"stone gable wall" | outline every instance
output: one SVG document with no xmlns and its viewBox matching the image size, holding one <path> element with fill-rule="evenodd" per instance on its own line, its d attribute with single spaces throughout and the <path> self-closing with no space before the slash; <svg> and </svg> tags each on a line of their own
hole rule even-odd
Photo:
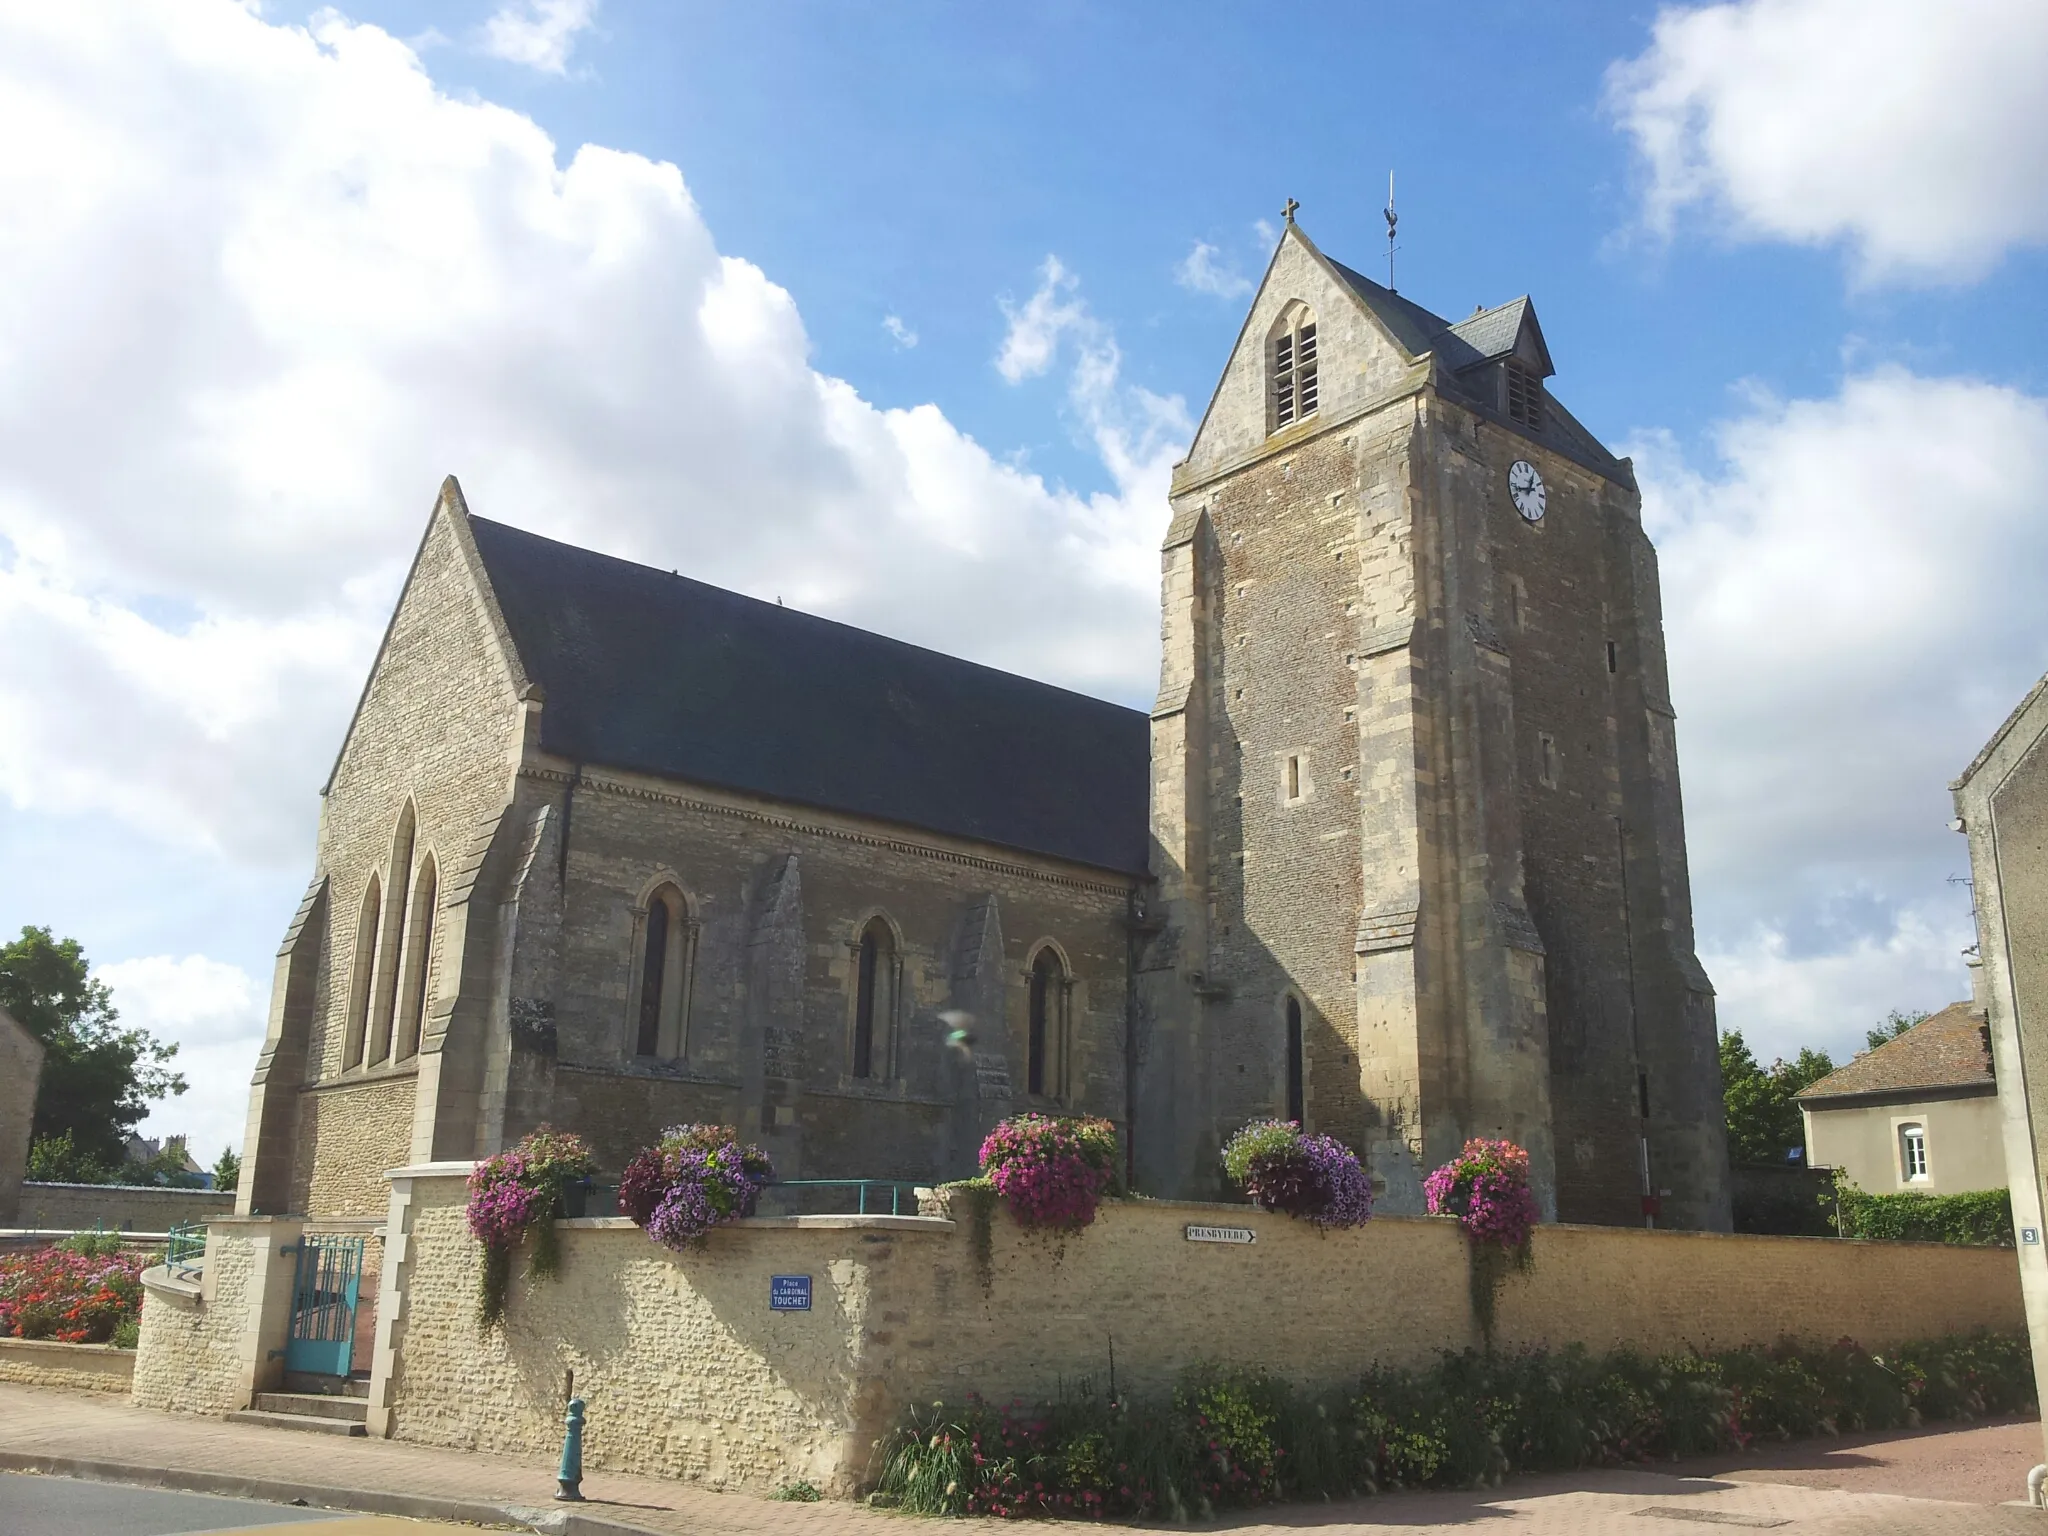
<svg viewBox="0 0 2048 1536">
<path fill-rule="evenodd" d="M 510 799 L 520 714 L 500 645 L 454 514 L 445 507 L 434 517 L 325 797 L 316 861 L 331 880 L 305 1059 L 307 1081 L 326 1083 L 342 1075 L 359 918 L 372 871 L 378 876 L 384 920 L 377 949 L 383 956 L 394 894 L 390 866 L 400 814 L 410 795 L 417 817 L 413 871 L 432 853 L 439 881 L 438 906 L 445 911 L 452 878 L 479 831 Z M 292 1184 L 294 1210 L 341 1215 L 383 1205 L 382 1172 L 409 1160 L 413 1127 L 412 1105 L 406 1104 L 401 1131 L 389 1088 L 379 1088 L 358 1106 L 370 1109 L 371 1123 L 362 1125 L 312 1096 L 301 1102 Z M 439 933 L 429 953 L 426 1008 L 430 1010 L 449 960 Z M 321 1137 L 337 1133 L 349 1139 L 346 1148 L 325 1148 Z M 341 1204 L 306 1206 L 301 1198 Z"/>
</svg>

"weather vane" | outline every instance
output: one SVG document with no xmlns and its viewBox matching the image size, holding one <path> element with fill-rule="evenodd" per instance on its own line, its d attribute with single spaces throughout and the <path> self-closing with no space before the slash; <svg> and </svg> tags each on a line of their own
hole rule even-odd
<svg viewBox="0 0 2048 1536">
<path fill-rule="evenodd" d="M 1388 270 L 1388 288 L 1390 292 L 1395 291 L 1395 272 L 1396 232 L 1398 217 L 1395 207 L 1394 172 L 1390 170 L 1388 201 L 1383 212 L 1387 227 L 1388 250 L 1387 254 Z"/>
</svg>

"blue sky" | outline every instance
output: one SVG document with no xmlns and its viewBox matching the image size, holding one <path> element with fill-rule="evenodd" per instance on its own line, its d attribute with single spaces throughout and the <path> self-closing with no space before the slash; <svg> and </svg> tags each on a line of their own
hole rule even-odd
<svg viewBox="0 0 2048 1536">
<path fill-rule="evenodd" d="M 1381 276 L 1387 171 L 1399 176 L 1401 290 L 1446 315 L 1532 293 L 1559 369 L 1555 391 L 1607 443 L 1637 456 L 1662 566 L 1703 951 L 1723 1015 L 1769 1054 L 1819 1042 L 1845 1055 L 1883 1012 L 1960 996 L 1970 919 L 1944 786 L 2048 660 L 2043 262 L 2048 238 L 2048 22 L 2020 0 L 1762 0 L 1661 10 L 1585 4 L 1341 8 L 1288 28 L 1243 5 L 634 4 L 624 0 L 239 7 L 136 5 L 121 24 L 61 13 L 0 20 L 0 203 L 36 216 L 0 225 L 0 651 L 33 660 L 0 682 L 0 931 L 45 922 L 84 941 L 131 1017 L 185 1040 L 196 1087 L 151 1126 L 235 1141 L 277 939 L 309 874 L 315 794 L 441 472 L 459 472 L 477 510 L 1142 706 L 1155 678 L 1153 579 L 1166 473 L 1226 357 L 1287 196 L 1326 252 Z"/>
</svg>

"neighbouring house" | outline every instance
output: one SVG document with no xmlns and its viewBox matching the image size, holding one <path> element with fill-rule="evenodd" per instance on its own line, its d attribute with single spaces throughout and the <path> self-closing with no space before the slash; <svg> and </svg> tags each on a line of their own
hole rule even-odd
<svg viewBox="0 0 2048 1536">
<path fill-rule="evenodd" d="M 33 1116 L 44 1057 L 44 1046 L 4 1009 L 0 1007 L 0 1227 L 16 1224 L 31 1135 Z"/>
<path fill-rule="evenodd" d="M 2023 1291 L 2032 1341 L 2037 1387 L 2048 1386 L 2048 1247 L 2043 1244 L 2042 1154 L 2048 1150 L 2048 677 L 2041 678 L 1953 785 L 1957 829 L 1968 837 L 1983 997 L 1998 1082 L 2004 1146 Z"/>
<path fill-rule="evenodd" d="M 1994 1070 L 1985 1015 L 1978 1001 L 1954 1003 L 1886 1043 L 1861 1055 L 1799 1093 L 1809 1167 L 1837 1169 L 1865 1192 L 1949 1194 L 2005 1187 L 2006 1173 Z"/>
</svg>

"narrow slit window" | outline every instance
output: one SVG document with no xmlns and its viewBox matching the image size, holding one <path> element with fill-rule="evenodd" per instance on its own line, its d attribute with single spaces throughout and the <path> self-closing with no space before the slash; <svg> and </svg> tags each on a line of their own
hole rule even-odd
<svg viewBox="0 0 2048 1536">
<path fill-rule="evenodd" d="M 1547 734 L 1538 734 L 1538 763 L 1539 779 L 1545 786 L 1555 788 L 1558 781 L 1558 752 L 1554 738 Z"/>
<path fill-rule="evenodd" d="M 1284 796 L 1289 801 L 1296 801 L 1302 798 L 1302 781 L 1300 755 L 1290 755 L 1285 759 L 1284 772 Z"/>
<path fill-rule="evenodd" d="M 670 916 L 668 905 L 658 895 L 649 902 L 646 916 L 636 1045 L 636 1055 L 653 1058 L 658 1052 L 661 1020 L 661 1002 L 667 975 Z"/>
<path fill-rule="evenodd" d="M 1029 978 L 1027 1053 L 1027 1091 L 1033 1095 L 1059 1097 L 1059 1055 L 1062 1042 L 1061 1018 L 1064 993 L 1064 972 L 1058 956 L 1050 947 L 1042 948 L 1034 959 Z"/>
<path fill-rule="evenodd" d="M 895 1003 L 896 969 L 893 937 L 887 923 L 878 916 L 865 925 L 857 946 L 855 1014 L 853 1024 L 851 1075 L 862 1080 L 876 1078 L 894 1070 L 891 1057 Z"/>
<path fill-rule="evenodd" d="M 357 935 L 351 972 L 343 1065 L 346 1069 L 363 1066 L 381 909 L 380 883 L 374 871 L 370 877 L 359 911 Z"/>
<path fill-rule="evenodd" d="M 1271 342 L 1271 386 L 1273 427 L 1276 431 L 1315 412 L 1319 403 L 1317 324 L 1305 312 L 1297 311 L 1283 323 L 1283 328 Z"/>
<path fill-rule="evenodd" d="M 1290 994 L 1285 1003 L 1286 1051 L 1286 1118 L 1299 1125 L 1303 1123 L 1305 1115 L 1305 1088 L 1303 1022 L 1300 1000 Z"/>
<path fill-rule="evenodd" d="M 1617 643 L 1610 639 L 1605 645 L 1607 669 L 1610 674 L 1618 672 L 1618 658 Z"/>
<path fill-rule="evenodd" d="M 426 1008 L 437 896 L 437 872 L 432 854 L 423 857 L 410 906 L 409 931 L 405 938 L 405 958 L 392 1059 L 402 1061 L 418 1054 Z"/>
</svg>

